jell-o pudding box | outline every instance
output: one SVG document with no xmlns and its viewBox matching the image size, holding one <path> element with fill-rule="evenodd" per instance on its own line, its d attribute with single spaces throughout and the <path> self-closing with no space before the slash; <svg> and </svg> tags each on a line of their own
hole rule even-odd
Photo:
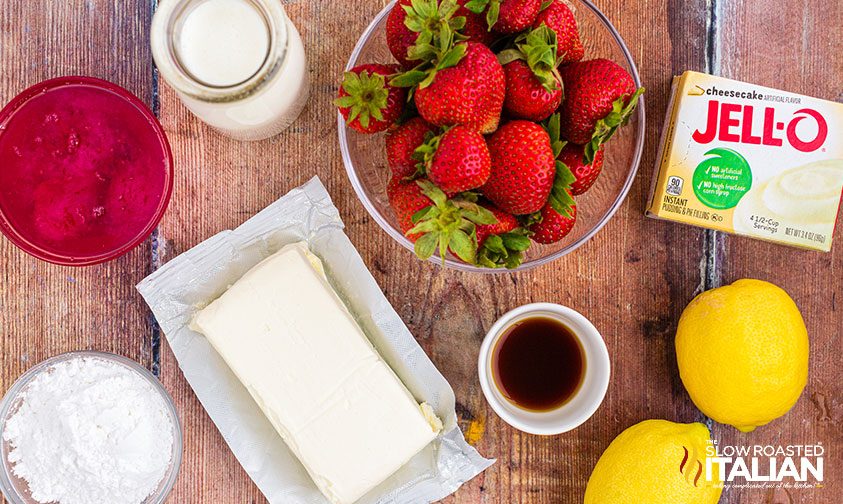
<svg viewBox="0 0 843 504">
<path fill-rule="evenodd" d="M 843 188 L 843 104 L 832 102 L 691 71 L 674 79 L 668 115 L 663 131 L 658 163 L 647 211 L 650 216 L 814 250 L 830 251 Z"/>
</svg>

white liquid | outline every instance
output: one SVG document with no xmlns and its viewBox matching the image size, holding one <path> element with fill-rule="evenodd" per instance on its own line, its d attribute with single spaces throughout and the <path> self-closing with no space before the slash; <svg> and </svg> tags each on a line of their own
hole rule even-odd
<svg viewBox="0 0 843 504">
<path fill-rule="evenodd" d="M 214 0 L 194 1 L 195 6 L 185 12 L 175 34 L 171 35 L 167 25 L 176 12 L 177 0 L 161 1 L 152 26 L 152 49 L 162 77 L 175 88 L 184 104 L 201 120 L 225 134 L 239 140 L 258 140 L 272 137 L 290 126 L 303 110 L 308 99 L 310 84 L 304 47 L 297 29 L 287 17 L 279 0 Z M 228 99 L 209 99 L 191 90 L 177 69 L 178 64 L 170 58 L 166 48 L 170 35 L 181 66 L 199 83 L 225 92 L 226 88 L 242 85 L 264 70 L 268 52 L 280 48 L 278 59 L 270 63 L 278 66 L 265 81 L 241 96 L 233 92 Z M 273 13 L 265 17 L 254 3 L 261 3 Z M 273 40 L 270 32 L 277 32 L 279 40 Z"/>
<path fill-rule="evenodd" d="M 269 49 L 269 34 L 264 19 L 254 6 L 245 0 L 209 0 L 200 4 L 188 13 L 183 22 L 177 47 L 181 62 L 192 75 L 200 81 L 213 86 L 223 87 L 236 85 L 249 79 L 259 70 L 265 59 Z"/>
</svg>

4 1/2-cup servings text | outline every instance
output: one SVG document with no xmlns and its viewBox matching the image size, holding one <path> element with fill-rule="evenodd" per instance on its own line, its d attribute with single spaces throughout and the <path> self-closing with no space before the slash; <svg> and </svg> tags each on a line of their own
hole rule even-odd
<svg viewBox="0 0 843 504">
<path fill-rule="evenodd" d="M 586 59 L 573 8 L 561 0 L 520 2 L 469 0 L 398 0 L 386 19 L 386 44 L 397 62 L 369 62 L 355 66 L 345 73 L 335 102 L 348 127 L 362 134 L 386 133 L 386 160 L 390 172 L 383 172 L 387 196 L 402 233 L 414 243 L 416 254 L 424 260 L 438 253 L 444 262 L 447 255 L 470 265 L 488 268 L 518 268 L 534 242 L 545 245 L 561 242 L 577 224 L 577 196 L 586 192 L 596 183 L 604 162 L 604 145 L 634 112 L 642 91 L 627 70 L 607 58 Z"/>
</svg>

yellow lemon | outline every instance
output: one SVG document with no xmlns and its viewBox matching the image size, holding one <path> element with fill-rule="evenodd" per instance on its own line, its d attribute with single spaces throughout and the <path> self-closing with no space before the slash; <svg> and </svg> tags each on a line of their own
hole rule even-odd
<svg viewBox="0 0 843 504">
<path fill-rule="evenodd" d="M 797 401 L 807 383 L 809 347 L 807 331 L 799 310 L 794 302 L 784 290 L 768 282 L 746 279 L 700 294 L 688 305 L 680 318 L 676 338 L 676 352 L 680 376 L 692 400 L 703 413 L 718 422 L 731 425 L 747 433 L 785 414 Z"/>
<path fill-rule="evenodd" d="M 718 478 L 718 466 L 714 463 L 708 472 L 706 466 L 707 450 L 713 450 L 708 429 L 701 423 L 681 424 L 663 420 L 647 420 L 630 427 L 617 436 L 600 457 L 587 484 L 583 504 L 717 504 L 723 488 Z"/>
</svg>

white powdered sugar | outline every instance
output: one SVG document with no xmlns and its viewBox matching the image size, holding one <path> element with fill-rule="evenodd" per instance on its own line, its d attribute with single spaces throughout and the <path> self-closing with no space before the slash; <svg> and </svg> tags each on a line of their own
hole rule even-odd
<svg viewBox="0 0 843 504">
<path fill-rule="evenodd" d="M 8 457 L 13 466 L 13 473 L 28 483 L 34 499 L 42 503 L 75 504 L 140 504 L 154 491 L 165 476 L 173 455 L 174 427 L 165 402 L 153 385 L 137 372 L 116 362 L 96 357 L 79 356 L 55 364 L 39 375 L 22 391 L 20 407 L 6 423 L 3 438 L 12 446 Z"/>
</svg>

